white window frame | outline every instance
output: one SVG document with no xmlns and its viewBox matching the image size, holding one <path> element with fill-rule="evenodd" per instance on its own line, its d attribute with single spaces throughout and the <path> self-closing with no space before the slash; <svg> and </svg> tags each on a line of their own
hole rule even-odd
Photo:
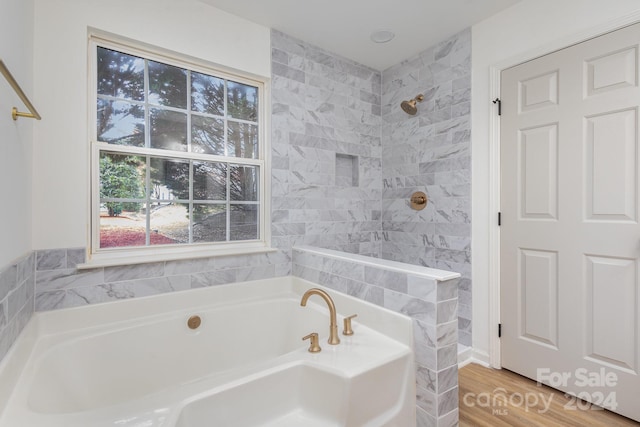
<svg viewBox="0 0 640 427">
<path fill-rule="evenodd" d="M 89 200 L 89 243 L 87 247 L 87 261 L 77 268 L 90 268 L 103 266 L 208 257 L 266 252 L 275 251 L 270 246 L 271 233 L 270 210 L 270 147 L 268 138 L 269 96 L 268 79 L 220 66 L 209 62 L 144 44 L 98 34 L 89 34 L 88 50 L 88 129 L 90 145 L 90 171 L 91 180 Z M 97 47 L 103 47 L 196 72 L 253 86 L 258 88 L 258 130 L 259 134 L 258 149 L 259 155 L 257 159 L 197 154 L 188 152 L 180 152 L 178 158 L 256 166 L 259 168 L 258 205 L 258 239 L 249 241 L 236 241 L 108 248 L 100 248 L 100 227 L 99 223 L 100 207 L 99 184 L 100 177 L 99 158 L 101 151 L 115 151 L 135 155 L 148 155 L 171 158 L 172 151 L 144 147 L 122 146 L 98 141 L 96 124 L 97 110 Z M 227 205 L 231 195 L 227 194 Z"/>
</svg>

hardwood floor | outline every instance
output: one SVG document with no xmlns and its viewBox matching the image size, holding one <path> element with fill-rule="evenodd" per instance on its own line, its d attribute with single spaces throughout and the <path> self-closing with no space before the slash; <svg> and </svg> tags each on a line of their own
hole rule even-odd
<svg viewBox="0 0 640 427">
<path fill-rule="evenodd" d="M 536 382 L 506 370 L 494 370 L 475 364 L 470 364 L 459 370 L 460 427 L 528 427 L 541 426 L 545 427 L 592 426 L 613 427 L 640 426 L 640 423 L 596 407 L 588 409 L 588 403 L 565 396 L 563 392 L 544 386 L 538 386 Z"/>
</svg>

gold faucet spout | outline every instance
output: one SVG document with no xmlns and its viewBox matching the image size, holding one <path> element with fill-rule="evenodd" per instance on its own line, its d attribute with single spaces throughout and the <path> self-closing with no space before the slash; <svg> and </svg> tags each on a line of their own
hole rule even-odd
<svg viewBox="0 0 640 427">
<path fill-rule="evenodd" d="M 331 297 L 324 290 L 317 288 L 312 288 L 305 292 L 301 300 L 300 306 L 306 306 L 308 298 L 312 295 L 317 295 L 321 297 L 326 303 L 329 309 L 330 315 L 330 332 L 328 342 L 331 345 L 336 345 L 340 343 L 340 340 L 338 336 L 338 331 L 336 315 L 336 310 L 335 305 Z"/>
</svg>

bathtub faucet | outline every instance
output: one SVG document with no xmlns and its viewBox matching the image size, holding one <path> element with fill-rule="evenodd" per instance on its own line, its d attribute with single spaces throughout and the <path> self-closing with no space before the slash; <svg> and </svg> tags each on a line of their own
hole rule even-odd
<svg viewBox="0 0 640 427">
<path fill-rule="evenodd" d="M 328 306 L 330 314 L 330 332 L 328 342 L 331 345 L 336 345 L 340 343 L 340 340 L 338 336 L 338 331 L 336 315 L 336 310 L 335 305 L 332 299 L 329 294 L 322 290 L 317 288 L 312 288 L 305 292 L 302 298 L 300 305 L 302 306 L 306 306 L 307 301 L 311 295 L 318 295 L 324 299 Z"/>
</svg>

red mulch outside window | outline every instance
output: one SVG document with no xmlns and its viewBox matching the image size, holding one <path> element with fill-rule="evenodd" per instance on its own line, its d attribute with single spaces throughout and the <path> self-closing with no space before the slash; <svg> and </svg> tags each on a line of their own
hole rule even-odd
<svg viewBox="0 0 640 427">
<path fill-rule="evenodd" d="M 145 231 L 131 230 L 123 229 L 119 229 L 104 229 L 100 230 L 100 248 L 136 246 L 145 246 Z M 150 245 L 170 244 L 177 242 L 161 234 L 151 233 L 150 238 Z"/>
</svg>

